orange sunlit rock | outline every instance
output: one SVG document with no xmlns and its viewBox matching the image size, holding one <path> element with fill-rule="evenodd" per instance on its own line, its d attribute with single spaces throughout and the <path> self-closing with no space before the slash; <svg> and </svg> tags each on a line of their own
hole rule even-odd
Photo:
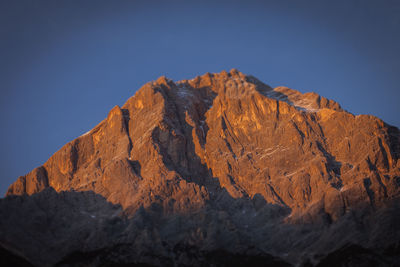
<svg viewBox="0 0 400 267">
<path fill-rule="evenodd" d="M 234 198 L 259 195 L 269 202 L 289 207 L 296 214 L 306 214 L 313 203 L 322 201 L 328 214 L 336 219 L 346 207 L 365 202 L 378 206 L 381 200 L 398 196 L 400 190 L 394 180 L 399 174 L 399 137 L 397 129 L 372 116 L 354 116 L 344 110 L 335 102 L 311 93 L 302 94 L 295 90 L 284 87 L 271 88 L 251 76 L 247 76 L 234 69 L 228 73 L 224 71 L 219 74 L 209 74 L 175 83 L 164 76 L 144 86 L 120 108 L 116 106 L 110 112 L 106 120 L 100 123 L 95 129 L 71 142 L 53 155 L 39 170 L 22 177 L 10 187 L 7 194 L 31 194 L 42 190 L 47 186 L 53 186 L 57 191 L 68 190 L 92 190 L 133 212 L 142 205 L 146 207 L 155 201 L 161 204 L 174 200 L 175 204 L 168 207 L 175 211 L 182 209 L 181 198 L 190 199 L 185 209 L 197 208 L 220 189 L 209 186 L 214 180 Z M 347 195 L 366 178 L 371 179 L 371 186 L 360 190 L 373 192 L 374 197 L 364 193 L 356 199 Z M 192 186 L 182 194 L 180 186 L 182 179 Z M 150 198 L 150 190 L 155 197 Z"/>
</svg>

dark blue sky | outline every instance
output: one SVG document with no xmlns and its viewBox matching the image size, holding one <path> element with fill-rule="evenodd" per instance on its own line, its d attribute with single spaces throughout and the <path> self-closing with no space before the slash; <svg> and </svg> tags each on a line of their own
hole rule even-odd
<svg viewBox="0 0 400 267">
<path fill-rule="evenodd" d="M 394 125 L 400 126 L 400 1 L 393 0 L 291 1 L 116 1 L 39 1 L 1 0 L 0 5 L 0 54 L 1 122 L 0 195 L 19 176 L 42 164 L 63 145 L 92 128 L 103 119 L 114 105 L 122 105 L 141 85 L 162 75 L 178 80 L 225 69 L 237 68 L 244 73 L 251 74 L 273 87 L 283 85 L 305 92 L 312 91 L 337 101 L 346 109 L 355 114 L 373 114 Z"/>
</svg>

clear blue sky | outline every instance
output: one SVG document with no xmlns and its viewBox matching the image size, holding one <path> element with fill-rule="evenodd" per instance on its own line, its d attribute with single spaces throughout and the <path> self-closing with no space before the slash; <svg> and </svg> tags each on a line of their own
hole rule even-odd
<svg viewBox="0 0 400 267">
<path fill-rule="evenodd" d="M 51 155 L 65 144 L 92 128 L 103 119 L 114 105 L 122 105 L 141 85 L 162 75 L 177 80 L 203 74 L 236 68 L 245 73 L 254 75 L 271 86 L 284 85 L 304 92 L 313 91 L 337 101 L 346 109 L 355 114 L 373 114 L 396 126 L 400 126 L 400 0 L 347 0 L 323 1 L 319 0 L 233 1 L 77 1 L 1 0 L 0 5 L 0 54 L 1 122 L 0 195 L 19 176 L 44 163 Z"/>
</svg>

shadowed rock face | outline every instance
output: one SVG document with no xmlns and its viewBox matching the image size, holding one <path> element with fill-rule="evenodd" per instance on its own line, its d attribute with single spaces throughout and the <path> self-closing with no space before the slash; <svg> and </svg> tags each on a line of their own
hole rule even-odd
<svg viewBox="0 0 400 267">
<path fill-rule="evenodd" d="M 314 264 L 331 252 L 342 248 L 347 244 L 373 249 L 383 244 L 396 246 L 400 236 L 397 224 L 400 178 L 400 133 L 398 129 L 385 123 L 376 117 L 364 115 L 355 116 L 342 109 L 339 104 L 313 93 L 303 93 L 284 87 L 271 88 L 253 77 L 233 70 L 216 74 L 206 74 L 191 80 L 174 82 L 164 77 L 146 84 L 121 107 L 115 106 L 105 119 L 90 131 L 67 144 L 53 155 L 46 163 L 16 181 L 8 190 L 6 198 L 0 202 L 1 216 L 16 215 L 0 224 L 2 247 L 20 252 L 34 264 L 71 264 L 83 257 L 92 259 L 93 264 L 104 262 L 161 265 L 174 264 L 201 265 L 210 262 L 220 266 L 213 255 L 225 254 L 244 262 L 267 258 L 279 264 L 308 262 Z M 71 230 L 61 223 L 50 232 L 55 236 L 49 236 L 47 225 L 63 220 L 61 215 L 48 215 L 66 200 L 70 205 L 63 208 L 65 214 L 81 214 L 69 222 Z M 15 235 L 22 229 L 47 238 L 43 246 L 32 248 L 36 241 L 24 242 L 25 236 L 16 241 Z M 88 230 L 87 236 L 96 236 L 98 243 L 79 234 L 87 227 L 84 206 L 102 214 L 91 218 L 97 226 Z M 25 215 L 16 210 L 34 214 L 39 211 L 48 218 L 39 222 L 45 229 L 35 229 L 35 222 L 21 220 Z M 62 244 L 55 241 L 57 234 L 66 239 L 62 249 L 47 258 L 40 252 Z M 108 219 L 120 220 L 117 230 L 104 230 L 112 226 Z M 40 209 L 48 200 L 48 196 L 54 198 L 53 206 Z M 85 204 L 75 198 L 79 191 L 85 195 Z M 74 234 L 67 237 L 62 234 L 67 229 Z M 99 204 L 91 203 L 99 198 Z"/>
</svg>

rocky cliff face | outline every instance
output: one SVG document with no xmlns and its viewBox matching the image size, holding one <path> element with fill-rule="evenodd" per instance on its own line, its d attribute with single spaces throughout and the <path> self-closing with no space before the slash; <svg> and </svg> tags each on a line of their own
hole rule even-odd
<svg viewBox="0 0 400 267">
<path fill-rule="evenodd" d="M 19 253 L 34 264 L 77 264 L 86 260 L 95 265 L 101 262 L 114 263 L 145 263 L 153 265 L 183 264 L 190 265 L 214 264 L 223 265 L 219 258 L 238 256 L 237 262 L 257 264 L 257 260 L 281 265 L 305 262 L 316 264 L 326 255 L 336 250 L 340 252 L 350 244 L 376 250 L 377 256 L 398 249 L 400 232 L 395 220 L 399 219 L 398 201 L 400 193 L 400 131 L 375 117 L 364 115 L 355 116 L 341 108 L 339 104 L 313 93 L 303 93 L 284 87 L 271 88 L 253 77 L 232 70 L 228 73 L 208 74 L 189 80 L 174 82 L 164 77 L 146 84 L 121 107 L 115 106 L 105 119 L 92 130 L 67 144 L 52 156 L 46 163 L 20 178 L 8 188 L 7 198 L 0 200 L 0 214 L 9 218 L 0 223 L 1 243 L 4 248 Z M 390 263 L 394 256 L 390 252 L 388 257 L 374 257 L 381 264 Z M 28 231 L 32 236 L 16 239 L 21 230 Z M 27 220 L 22 218 L 40 211 L 41 215 Z M 75 219 L 71 222 L 64 216 L 70 216 Z"/>
</svg>

